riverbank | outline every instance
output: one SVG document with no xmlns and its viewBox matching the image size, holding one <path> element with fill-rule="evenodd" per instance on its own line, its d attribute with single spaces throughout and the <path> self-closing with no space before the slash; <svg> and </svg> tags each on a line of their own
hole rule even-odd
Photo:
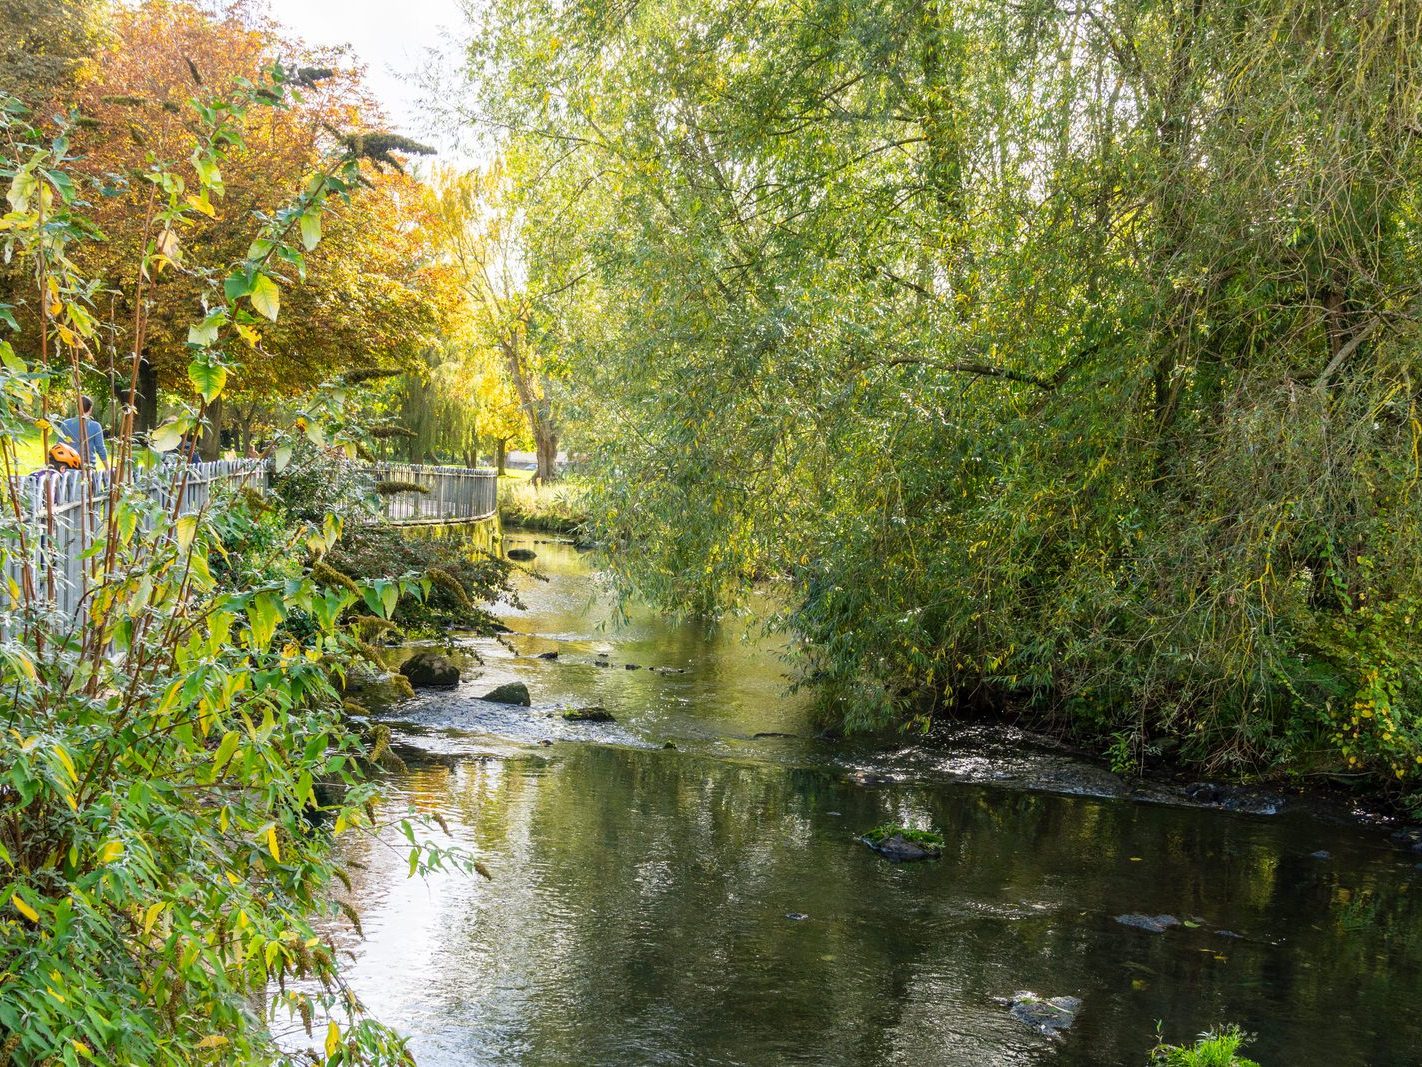
<svg viewBox="0 0 1422 1067">
<path fill-rule="evenodd" d="M 499 505 L 501 521 L 508 526 L 534 531 L 568 534 L 577 534 L 583 531 L 588 517 L 583 501 L 585 486 L 575 478 L 567 477 L 550 485 L 534 484 L 528 471 L 510 471 L 499 478 Z"/>
</svg>

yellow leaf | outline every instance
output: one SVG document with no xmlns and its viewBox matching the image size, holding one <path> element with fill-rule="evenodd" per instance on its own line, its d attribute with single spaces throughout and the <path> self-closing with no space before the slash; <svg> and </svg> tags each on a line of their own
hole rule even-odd
<svg viewBox="0 0 1422 1067">
<path fill-rule="evenodd" d="M 198 516 L 194 514 L 180 516 L 177 521 L 175 533 L 180 552 L 185 554 L 193 544 L 198 526 Z"/>
<path fill-rule="evenodd" d="M 124 850 L 124 846 L 122 842 L 117 840 L 111 840 L 104 845 L 99 853 L 99 862 L 104 863 L 108 863 L 113 861 L 123 854 Z"/>
<path fill-rule="evenodd" d="M 333 1056 L 340 1046 L 340 1029 L 338 1025 L 334 1020 L 329 1023 L 324 1046 L 328 1057 Z"/>
<path fill-rule="evenodd" d="M 268 827 L 267 834 L 267 843 L 269 851 L 276 862 L 281 862 L 280 848 L 275 825 Z"/>
<path fill-rule="evenodd" d="M 196 1048 L 201 1049 L 215 1048 L 224 1046 L 229 1043 L 229 1039 L 222 1035 L 214 1034 L 203 1038 L 196 1044 Z"/>
<path fill-rule="evenodd" d="M 166 902 L 159 902 L 151 905 L 146 909 L 144 917 L 143 930 L 145 935 L 151 932 L 158 918 L 162 911 L 166 906 Z"/>
<path fill-rule="evenodd" d="M 39 914 L 16 893 L 12 897 L 12 904 L 21 914 L 32 922 L 39 923 Z"/>
<path fill-rule="evenodd" d="M 73 782 L 78 783 L 78 778 L 77 771 L 72 759 L 66 750 L 60 745 L 56 744 L 53 749 L 54 753 Z"/>
</svg>

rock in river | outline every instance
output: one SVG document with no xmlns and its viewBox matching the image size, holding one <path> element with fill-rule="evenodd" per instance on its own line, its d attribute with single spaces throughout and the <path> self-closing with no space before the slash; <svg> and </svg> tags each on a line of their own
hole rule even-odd
<svg viewBox="0 0 1422 1067">
<path fill-rule="evenodd" d="M 568 722 L 616 722 L 614 716 L 601 706 L 591 706 L 587 707 L 565 709 L 562 713 L 562 717 Z"/>
<path fill-rule="evenodd" d="M 1009 1007 L 1012 1016 L 1029 1027 L 1049 1037 L 1055 1037 L 1072 1026 L 1083 1002 L 1078 997 L 1066 996 L 1041 998 L 1030 992 L 1020 991 L 1010 998 L 998 1000 Z"/>
<path fill-rule="evenodd" d="M 1181 925 L 1180 920 L 1171 915 L 1149 915 L 1132 913 L 1118 916 L 1114 920 L 1123 925 L 1129 926 L 1153 933 L 1162 933 L 1172 927 Z"/>
<path fill-rule="evenodd" d="M 509 559 L 521 562 L 531 561 L 537 558 L 537 553 L 530 549 L 520 548 L 514 548 L 507 551 L 506 555 Z"/>
<path fill-rule="evenodd" d="M 941 858 L 943 838 L 934 833 L 895 827 L 881 827 L 867 833 L 861 840 L 872 849 L 893 862 L 909 862 Z"/>
<path fill-rule="evenodd" d="M 547 651 L 537 654 L 537 658 L 547 660 L 554 660 L 558 659 L 559 653 L 556 651 Z"/>
<path fill-rule="evenodd" d="M 481 699 L 491 702 L 527 706 L 531 706 L 531 697 L 527 686 L 521 682 L 512 682 L 499 686 L 485 695 Z"/>
<path fill-rule="evenodd" d="M 406 678 L 413 687 L 426 688 L 451 688 L 457 685 L 460 679 L 459 669 L 444 656 L 434 652 L 420 652 L 412 656 L 400 666 L 399 673 Z"/>
</svg>

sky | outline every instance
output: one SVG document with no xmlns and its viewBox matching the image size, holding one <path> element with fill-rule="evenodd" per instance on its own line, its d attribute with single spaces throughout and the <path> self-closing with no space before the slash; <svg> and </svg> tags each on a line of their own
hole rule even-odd
<svg viewBox="0 0 1422 1067">
<path fill-rule="evenodd" d="M 311 45 L 350 46 L 358 60 L 366 65 L 366 84 L 385 106 L 393 129 L 416 136 L 442 150 L 442 155 L 452 151 L 453 145 L 423 126 L 417 105 L 419 87 L 401 80 L 427 64 L 429 49 L 444 49 L 446 31 L 462 31 L 464 20 L 459 0 L 270 0 L 270 14 Z"/>
</svg>

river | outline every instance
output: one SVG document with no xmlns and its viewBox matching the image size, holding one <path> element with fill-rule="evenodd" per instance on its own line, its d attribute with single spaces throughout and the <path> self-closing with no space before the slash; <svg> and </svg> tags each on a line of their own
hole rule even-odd
<svg viewBox="0 0 1422 1067">
<path fill-rule="evenodd" d="M 1270 815 L 1217 811 L 1161 796 L 1144 803 L 1108 773 L 1030 737 L 978 729 L 916 743 L 895 739 L 838 744 L 814 739 L 806 699 L 788 694 L 777 652 L 733 623 L 710 629 L 634 608 L 623 617 L 597 580 L 591 557 L 541 535 L 508 534 L 504 546 L 533 548 L 541 580 L 521 580 L 523 610 L 505 609 L 512 636 L 464 642 L 475 677 L 451 692 L 426 693 L 387 712 L 407 772 L 391 774 L 384 814 L 440 812 L 456 840 L 479 853 L 493 880 L 449 872 L 408 880 L 404 842 L 343 837 L 365 936 L 352 942 L 351 984 L 376 1016 L 400 1029 L 424 1067 L 489 1064 L 1145 1065 L 1157 1033 L 1175 1042 L 1227 1021 L 1258 1035 L 1248 1053 L 1268 1067 L 1418 1064 L 1422 1059 L 1422 870 L 1380 830 L 1291 808 Z M 887 821 L 937 828 L 947 841 L 940 861 L 895 865 L 870 852 L 856 835 Z M 1082 998 L 1075 1026 L 1054 1041 L 1014 1019 L 1000 1000 L 1020 991 Z M 487 704 L 477 695 L 512 679 L 530 686 L 533 708 Z M 557 706 L 604 704 L 617 723 L 565 723 Z M 1118 921 L 1125 914 L 1177 916 L 1181 923 L 1157 934 Z"/>
</svg>

